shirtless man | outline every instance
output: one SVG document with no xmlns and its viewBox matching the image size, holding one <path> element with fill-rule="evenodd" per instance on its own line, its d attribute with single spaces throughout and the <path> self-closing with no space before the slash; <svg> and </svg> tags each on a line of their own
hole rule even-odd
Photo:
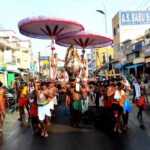
<svg viewBox="0 0 150 150">
<path fill-rule="evenodd" d="M 6 90 L 2 87 L 3 85 L 1 81 L 0 83 L 0 132 L 3 132 L 3 128 L 2 130 L 3 126 L 5 117 L 6 105 Z"/>
<path fill-rule="evenodd" d="M 83 81 L 82 83 L 81 90 L 81 94 L 85 99 L 88 95 L 90 90 L 89 91 L 89 87 L 87 83 L 88 82 Z"/>
<path fill-rule="evenodd" d="M 88 84 L 84 81 L 82 84 L 81 88 L 80 92 L 81 90 L 81 99 L 82 109 L 82 113 L 86 112 L 88 110 L 89 100 L 89 96 L 88 98 L 90 90 L 89 89 Z"/>
<path fill-rule="evenodd" d="M 46 83 L 43 83 L 37 82 L 36 85 L 37 100 L 38 108 L 38 117 L 40 122 L 41 132 L 41 136 L 44 137 L 48 137 L 48 125 L 47 121 L 50 116 L 51 118 L 51 114 L 49 108 L 49 103 L 47 89 Z"/>
<path fill-rule="evenodd" d="M 55 118 L 55 106 L 58 104 L 57 99 L 57 92 L 56 83 L 52 81 L 52 82 L 48 84 L 48 93 L 49 107 L 49 111 L 51 112 L 52 116 L 51 115 L 52 118 L 51 119 Z"/>
<path fill-rule="evenodd" d="M 75 84 L 74 82 L 71 86 L 70 91 L 71 89 L 70 94 L 71 101 L 70 99 L 70 104 L 71 118 L 72 116 L 71 121 L 71 125 L 76 126 L 74 127 L 78 127 L 81 119 L 81 108 L 82 110 L 81 103 L 81 97 L 80 92 L 76 91 L 75 88 Z"/>
</svg>

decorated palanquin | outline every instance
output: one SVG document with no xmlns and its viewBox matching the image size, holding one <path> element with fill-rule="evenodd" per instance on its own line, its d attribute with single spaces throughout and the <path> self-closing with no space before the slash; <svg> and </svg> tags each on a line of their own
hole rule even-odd
<svg viewBox="0 0 150 150">
<path fill-rule="evenodd" d="M 75 49 L 72 45 L 67 49 L 67 53 L 65 58 L 65 62 L 64 66 L 69 75 L 69 77 L 73 77 L 74 75 L 74 78 L 79 71 L 80 73 L 81 61 L 80 57 L 77 51 L 77 49 Z"/>
<path fill-rule="evenodd" d="M 74 77 L 74 78 L 78 77 L 82 80 L 83 78 L 83 80 L 87 80 L 88 76 L 88 73 L 87 62 L 85 58 L 81 56 L 81 58 L 76 48 L 72 47 L 74 46 L 72 45 L 67 49 L 67 53 L 65 59 L 65 65 L 64 65 L 66 70 L 68 73 L 70 78 Z"/>
</svg>

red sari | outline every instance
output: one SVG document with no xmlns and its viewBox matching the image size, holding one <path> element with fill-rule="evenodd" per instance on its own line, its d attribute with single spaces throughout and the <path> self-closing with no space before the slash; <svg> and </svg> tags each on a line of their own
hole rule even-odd
<svg viewBox="0 0 150 150">
<path fill-rule="evenodd" d="M 111 108 L 112 106 L 112 104 L 114 100 L 115 88 L 114 86 L 109 86 L 107 90 L 107 97 L 104 104 L 106 106 L 104 107 Z"/>
<path fill-rule="evenodd" d="M 0 88 L 0 114 L 1 112 L 5 113 L 6 107 L 5 106 L 6 102 L 5 95 L 5 90 L 2 88 Z"/>
</svg>

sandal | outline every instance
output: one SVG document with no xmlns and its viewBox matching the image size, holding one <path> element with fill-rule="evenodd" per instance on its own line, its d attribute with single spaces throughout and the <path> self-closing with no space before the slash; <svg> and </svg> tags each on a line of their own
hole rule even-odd
<svg viewBox="0 0 150 150">
<path fill-rule="evenodd" d="M 118 129 L 118 133 L 121 134 L 122 134 L 122 130 L 120 129 Z"/>
<path fill-rule="evenodd" d="M 44 131 L 41 132 L 41 133 L 42 138 L 43 137 L 45 136 Z"/>
<path fill-rule="evenodd" d="M 46 132 L 45 131 L 44 137 L 47 138 L 48 137 L 48 133 Z"/>
</svg>

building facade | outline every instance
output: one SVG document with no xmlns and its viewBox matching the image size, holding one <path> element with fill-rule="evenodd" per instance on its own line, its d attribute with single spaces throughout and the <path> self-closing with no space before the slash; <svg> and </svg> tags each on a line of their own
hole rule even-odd
<svg viewBox="0 0 150 150">
<path fill-rule="evenodd" d="M 29 41 L 23 41 L 17 37 L 16 33 L 14 31 L 10 30 L 0 30 L 0 66 L 1 68 L 5 68 L 3 73 L 4 75 L 3 82 L 2 79 L 2 75 L 1 77 L 1 81 L 7 86 L 11 87 L 12 84 L 15 79 L 15 76 L 21 74 L 21 71 L 23 74 L 23 70 L 28 70 L 30 69 L 31 57 L 31 42 Z M 19 69 L 24 69 L 20 71 Z"/>
<path fill-rule="evenodd" d="M 48 79 L 49 77 L 50 79 L 50 57 L 48 56 L 40 56 L 39 59 L 39 64 L 40 62 L 39 67 L 40 70 L 38 71 L 42 74 L 41 75 L 40 77 L 44 80 Z"/>
<path fill-rule="evenodd" d="M 144 34 L 141 36 L 133 40 L 127 40 L 122 43 L 121 44 L 121 48 L 123 52 L 124 56 L 126 58 L 123 65 L 124 65 L 125 72 L 128 74 L 132 74 L 138 77 L 141 77 L 142 74 L 147 73 L 150 75 L 150 42 L 150 29 L 146 30 Z"/>
<path fill-rule="evenodd" d="M 116 59 L 117 59 L 121 58 L 123 54 L 122 55 L 121 43 L 122 43 L 127 40 L 132 40 L 143 35 L 146 29 L 148 29 L 150 26 L 150 10 L 145 10 L 147 11 L 121 11 L 119 12 L 113 17 L 112 21 L 112 25 L 114 44 L 115 53 L 114 55 Z"/>
</svg>

